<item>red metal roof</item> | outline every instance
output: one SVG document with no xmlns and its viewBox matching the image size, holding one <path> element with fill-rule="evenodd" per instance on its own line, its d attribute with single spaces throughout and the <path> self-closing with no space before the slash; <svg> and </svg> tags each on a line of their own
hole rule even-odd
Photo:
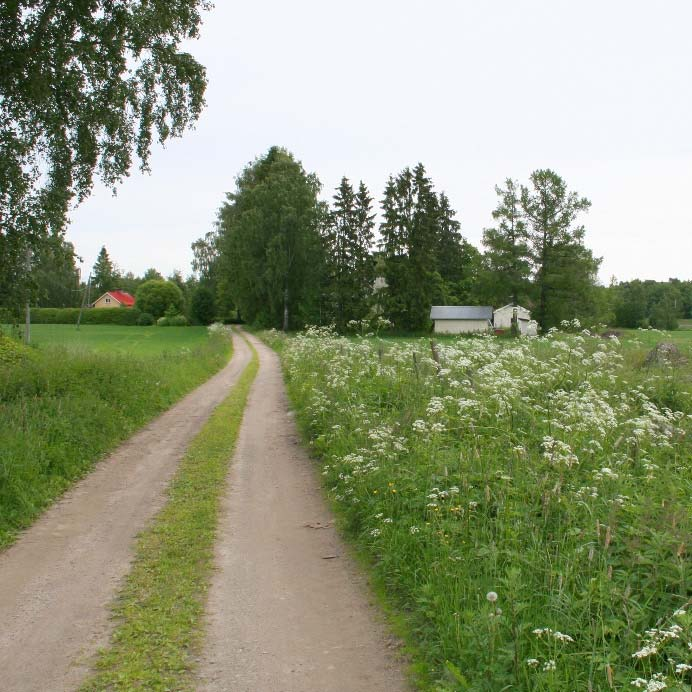
<svg viewBox="0 0 692 692">
<path fill-rule="evenodd" d="M 135 298 L 130 294 L 128 292 L 116 290 L 106 292 L 111 296 L 123 305 L 127 307 L 132 307 L 135 303 Z"/>
</svg>

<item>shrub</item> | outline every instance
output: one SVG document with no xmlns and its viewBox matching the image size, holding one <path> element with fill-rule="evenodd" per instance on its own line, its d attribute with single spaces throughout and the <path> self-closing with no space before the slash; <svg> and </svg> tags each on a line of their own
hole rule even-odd
<svg viewBox="0 0 692 692">
<path fill-rule="evenodd" d="M 0 334 L 0 365 L 14 365 L 20 363 L 30 356 L 31 350 L 14 339 L 6 337 Z"/>
<path fill-rule="evenodd" d="M 216 310 L 214 293 L 209 287 L 201 285 L 197 287 L 192 296 L 191 303 L 191 314 L 193 318 L 201 324 L 208 325 L 214 320 Z"/>
<path fill-rule="evenodd" d="M 183 308 L 183 295 L 179 287 L 171 281 L 159 280 L 153 280 L 147 281 L 140 285 L 136 293 L 136 307 L 143 312 L 147 312 L 157 319 L 163 316 L 172 305 L 175 313 L 180 313 Z"/>
<path fill-rule="evenodd" d="M 141 311 L 136 308 L 111 308 L 107 309 L 89 308 L 82 311 L 81 324 L 112 324 L 124 326 L 133 326 L 137 325 Z M 31 323 L 40 324 L 77 324 L 80 308 L 31 308 Z"/>
<path fill-rule="evenodd" d="M 159 318 L 156 322 L 157 326 L 161 327 L 174 326 L 189 326 L 189 322 L 185 316 L 181 314 L 170 316 L 166 315 Z"/>
<path fill-rule="evenodd" d="M 141 313 L 137 321 L 137 326 L 150 326 L 155 324 L 154 317 L 149 313 L 143 312 L 145 313 Z"/>
</svg>

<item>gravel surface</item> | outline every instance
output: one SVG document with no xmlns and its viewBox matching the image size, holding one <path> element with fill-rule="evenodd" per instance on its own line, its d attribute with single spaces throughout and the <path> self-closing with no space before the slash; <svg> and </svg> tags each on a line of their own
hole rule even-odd
<svg viewBox="0 0 692 692">
<path fill-rule="evenodd" d="M 334 530 L 313 462 L 301 447 L 287 401 L 278 359 L 272 351 L 250 336 L 260 356 L 260 369 L 251 391 L 229 477 L 216 551 L 216 570 L 209 596 L 206 651 L 201 665 L 202 689 L 209 691 L 260 692 L 395 692 L 409 689 L 396 656 L 396 643 L 389 637 L 371 600 L 365 583 Z"/>
<path fill-rule="evenodd" d="M 0 556 L 0 689 L 15 692 L 57 692 L 76 689 L 87 675 L 96 650 L 107 644 L 110 631 L 109 605 L 131 563 L 135 538 L 165 501 L 165 490 L 190 442 L 216 406 L 223 400 L 251 357 L 250 349 L 242 339 L 234 335 L 234 357 L 225 368 L 121 446 L 41 517 L 17 542 Z"/>
</svg>

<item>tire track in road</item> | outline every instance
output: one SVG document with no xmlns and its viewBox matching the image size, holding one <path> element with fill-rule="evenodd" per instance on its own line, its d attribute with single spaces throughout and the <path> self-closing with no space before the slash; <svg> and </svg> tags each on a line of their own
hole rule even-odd
<svg viewBox="0 0 692 692">
<path fill-rule="evenodd" d="M 0 689 L 16 692 L 58 692 L 76 689 L 88 674 L 93 655 L 107 643 L 110 630 L 109 605 L 130 565 L 136 536 L 165 502 L 165 491 L 189 443 L 217 405 L 221 403 L 251 358 L 251 351 L 244 340 L 233 335 L 234 355 L 227 366 L 119 447 L 84 479 L 74 486 L 6 551 L 0 557 Z"/>
<path fill-rule="evenodd" d="M 366 583 L 350 560 L 332 525 L 332 519 L 325 504 L 315 466 L 301 446 L 289 409 L 277 356 L 254 337 L 249 337 L 259 354 L 260 367 L 248 401 L 230 473 L 228 487 L 222 508 L 216 554 L 217 570 L 212 582 L 207 613 L 207 642 L 201 665 L 201 689 L 211 692 L 396 692 L 409 689 L 399 663 L 393 655 L 393 645 L 369 600 Z"/>
</svg>

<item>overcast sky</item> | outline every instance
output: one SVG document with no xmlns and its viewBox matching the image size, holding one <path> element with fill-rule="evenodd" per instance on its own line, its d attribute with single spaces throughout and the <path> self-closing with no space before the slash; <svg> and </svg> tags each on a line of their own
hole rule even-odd
<svg viewBox="0 0 692 692">
<path fill-rule="evenodd" d="M 152 265 L 167 275 L 175 268 L 190 274 L 191 242 L 212 229 L 217 210 L 242 166 L 275 144 L 286 147 L 323 182 L 323 196 L 330 197 L 342 176 L 364 181 L 379 201 L 388 176 L 422 161 L 438 190 L 447 191 L 467 239 L 479 247 L 483 228 L 491 225 L 496 200 L 494 186 L 510 176 L 524 182 L 536 168 L 553 168 L 573 189 L 593 202 L 584 219 L 587 246 L 602 258 L 601 280 L 692 278 L 692 5 L 691 0 L 509 0 L 387 1 L 271 0 L 240 3 L 218 0 L 206 17 L 201 38 L 189 48 L 208 69 L 207 107 L 195 130 L 153 152 L 151 175 L 133 172 L 115 196 L 98 187 L 90 199 L 72 213 L 68 236 L 83 259 L 86 275 L 103 244 L 121 270 L 139 274 Z"/>
</svg>

